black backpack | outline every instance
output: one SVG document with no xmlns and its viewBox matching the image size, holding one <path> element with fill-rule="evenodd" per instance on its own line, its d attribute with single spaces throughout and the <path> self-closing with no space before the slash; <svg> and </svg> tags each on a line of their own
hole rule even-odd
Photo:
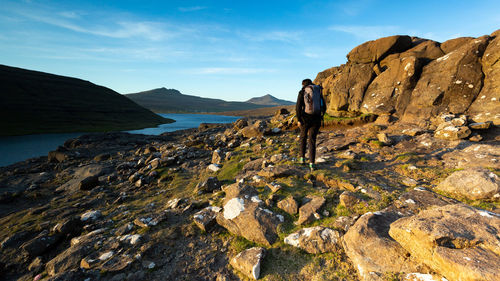
<svg viewBox="0 0 500 281">
<path fill-rule="evenodd" d="M 313 115 L 321 115 L 321 111 L 322 101 L 321 96 L 322 86 L 312 84 L 307 86 L 304 89 L 304 101 L 305 107 L 304 109 L 305 113 Z"/>
</svg>

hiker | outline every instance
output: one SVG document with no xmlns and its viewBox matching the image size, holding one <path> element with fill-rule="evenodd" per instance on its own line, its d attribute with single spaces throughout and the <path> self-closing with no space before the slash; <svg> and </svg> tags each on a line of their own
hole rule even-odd
<svg viewBox="0 0 500 281">
<path fill-rule="evenodd" d="M 298 123 L 300 130 L 300 157 L 299 161 L 301 164 L 305 164 L 305 159 L 306 143 L 309 147 L 309 166 L 312 171 L 315 167 L 316 141 L 317 135 L 321 126 L 323 116 L 326 110 L 326 105 L 322 93 L 322 87 L 312 83 L 311 79 L 304 79 L 302 82 L 302 88 L 299 92 L 296 105 L 296 115 L 298 119 Z"/>
</svg>

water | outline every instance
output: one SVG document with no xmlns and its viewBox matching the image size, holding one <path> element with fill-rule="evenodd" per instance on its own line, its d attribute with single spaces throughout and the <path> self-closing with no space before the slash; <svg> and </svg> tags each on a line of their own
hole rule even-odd
<svg viewBox="0 0 500 281">
<path fill-rule="evenodd" d="M 80 133 L 43 134 L 16 136 L 0 137 L 0 167 L 5 166 L 34 157 L 46 156 L 50 150 L 54 150 L 68 139 L 78 137 L 86 132 Z M 235 121 L 240 117 L 213 115 L 191 114 L 160 114 L 161 116 L 177 120 L 173 123 L 160 125 L 154 128 L 148 128 L 139 130 L 127 131 L 130 133 L 154 135 L 158 135 L 162 133 L 167 132 L 198 127 L 200 123 L 230 123 Z"/>
</svg>

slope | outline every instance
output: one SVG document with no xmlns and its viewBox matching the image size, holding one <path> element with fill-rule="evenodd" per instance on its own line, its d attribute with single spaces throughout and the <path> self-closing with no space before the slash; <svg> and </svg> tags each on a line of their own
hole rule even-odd
<svg viewBox="0 0 500 281">
<path fill-rule="evenodd" d="M 138 105 L 132 101 L 112 90 L 83 80 L 24 69 L 0 65 L 0 131 L 0 135 L 16 135 L 40 133 L 80 132 L 122 130 L 136 129 L 153 126 L 173 121 L 164 118 Z"/>
</svg>

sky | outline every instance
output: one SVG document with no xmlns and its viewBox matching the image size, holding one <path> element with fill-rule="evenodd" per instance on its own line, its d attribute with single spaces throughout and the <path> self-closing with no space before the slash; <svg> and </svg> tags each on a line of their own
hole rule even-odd
<svg viewBox="0 0 500 281">
<path fill-rule="evenodd" d="M 371 0 L 349 1 L 282 1 L 188 0 L 166 1 L 97 0 L 93 1 L 46 1 L 28 0 L 20 1 L 2 0 L 0 7 L 0 64 L 24 68 L 83 79 L 112 89 L 122 94 L 133 93 L 163 87 L 176 89 L 185 94 L 235 101 L 242 101 L 267 94 L 294 102 L 303 78 L 314 79 L 320 71 L 346 62 L 346 54 L 354 47 L 364 42 L 386 36 L 402 34 L 427 38 L 441 42 L 461 36 L 478 37 L 500 29 L 500 0 L 475 1 L 381 1 Z"/>
</svg>

